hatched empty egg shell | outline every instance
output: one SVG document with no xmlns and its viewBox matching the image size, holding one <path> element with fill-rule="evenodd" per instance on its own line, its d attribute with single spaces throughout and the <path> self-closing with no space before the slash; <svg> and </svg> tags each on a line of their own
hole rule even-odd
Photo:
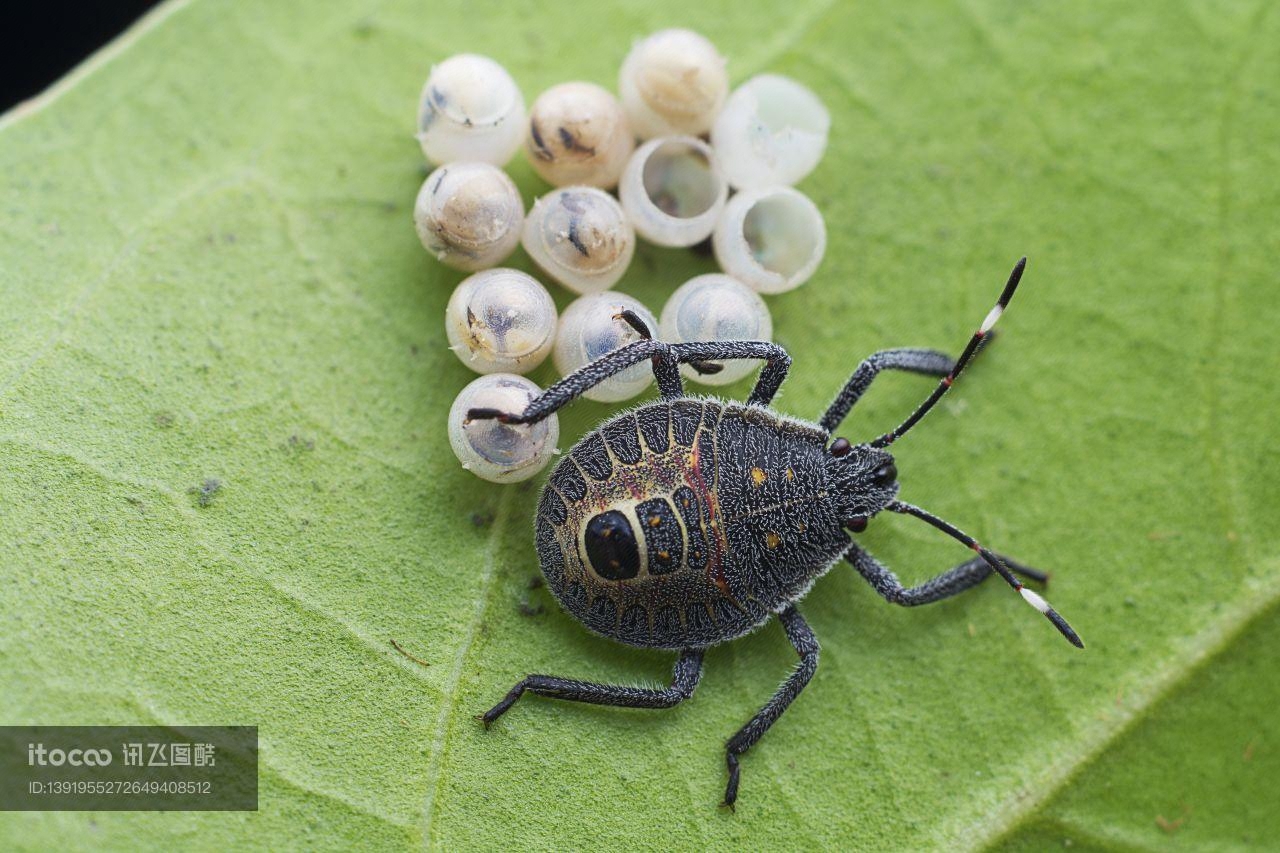
<svg viewBox="0 0 1280 853">
<path fill-rule="evenodd" d="M 638 148 L 629 162 L 619 185 L 619 196 L 624 210 L 639 234 L 656 245 L 681 247 L 695 245 L 711 235 L 727 197 L 728 185 L 719 168 L 716 155 L 706 143 L 692 136 L 654 138 Z"/>
<path fill-rule="evenodd" d="M 790 187 L 778 186 L 740 192 L 727 202 L 713 236 L 713 247 L 717 261 L 726 273 L 761 293 L 776 294 L 796 288 L 812 277 L 823 257 L 826 245 L 825 225 L 819 210 L 807 196 Z"/>
<path fill-rule="evenodd" d="M 492 482 L 507 483 L 525 481 L 542 470 L 555 452 L 559 436 L 558 417 L 554 414 L 534 424 L 504 424 L 495 419 L 467 419 L 467 412 L 474 408 L 488 408 L 511 413 L 521 413 L 542 390 L 524 376 L 496 373 L 477 378 L 465 387 L 455 400 L 449 412 L 448 429 L 451 447 L 464 468 L 479 477 Z"/>
<path fill-rule="evenodd" d="M 513 79 L 499 63 L 487 57 L 475 54 L 460 54 L 448 58 L 433 68 L 424 86 L 420 100 L 417 137 L 427 160 L 434 164 L 444 164 L 462 160 L 486 162 L 501 166 L 507 163 L 520 145 L 525 132 L 525 108 L 523 98 Z"/>
<path fill-rule="evenodd" d="M 663 135 L 700 135 L 709 131 L 726 98 L 729 83 L 724 60 L 713 44 L 704 37 L 688 29 L 667 29 L 655 33 L 636 43 L 625 59 L 620 71 L 619 86 L 623 107 L 637 136 L 644 140 Z"/>
<path fill-rule="evenodd" d="M 467 367 L 479 373 L 525 373 L 542 363 L 553 347 L 557 325 L 556 309 L 550 295 L 539 282 L 520 270 L 498 268 L 475 273 L 459 283 L 446 308 L 446 330 L 452 350 Z"/>
<path fill-rule="evenodd" d="M 528 161 L 543 179 L 556 186 L 581 185 L 608 189 L 615 186 L 635 145 L 634 136 L 620 103 L 611 93 L 599 86 L 583 82 L 568 82 L 550 88 L 536 99 L 530 110 L 525 150 Z"/>
<path fill-rule="evenodd" d="M 830 114 L 813 92 L 795 80 L 780 75 L 762 74 L 750 79 L 733 91 L 711 130 L 711 138 L 727 180 L 736 190 L 797 183 L 815 168 L 825 151 L 830 125 Z"/>
<path fill-rule="evenodd" d="M 568 306 L 562 314 L 553 355 L 554 364 L 561 375 L 566 375 L 615 350 L 642 339 L 640 333 L 618 316 L 624 310 L 631 310 L 645 323 L 652 334 L 656 333 L 659 324 L 652 313 L 639 301 L 625 294 L 609 291 L 580 297 Z M 653 369 L 648 359 L 625 369 L 584 392 L 586 398 L 602 402 L 615 402 L 628 399 L 640 393 L 653 381 Z"/>
<path fill-rule="evenodd" d="M 592 293 L 607 289 L 620 279 L 630 264 L 635 248 L 635 232 L 618 201 L 604 191 L 590 187 L 569 187 L 556 190 L 536 200 L 524 225 L 522 243 L 527 253 L 550 276 L 576 293 Z"/>
<path fill-rule="evenodd" d="M 458 162 L 439 167 L 429 175 L 419 191 L 414 208 L 414 224 L 422 244 L 442 262 L 456 269 L 474 271 L 495 266 L 507 258 L 519 242 L 524 215 L 522 199 L 514 183 L 501 169 L 488 163 L 474 162 Z"/>
<path fill-rule="evenodd" d="M 670 342 L 772 340 L 772 321 L 767 306 L 755 291 L 727 275 L 713 273 L 695 277 L 679 287 L 671 296 L 662 309 L 660 323 L 660 339 Z M 701 373 L 686 364 L 681 366 L 681 372 L 691 380 L 710 385 L 723 385 L 741 379 L 759 366 L 759 362 L 751 360 L 733 360 L 709 363 L 723 366 L 718 373 Z"/>
</svg>

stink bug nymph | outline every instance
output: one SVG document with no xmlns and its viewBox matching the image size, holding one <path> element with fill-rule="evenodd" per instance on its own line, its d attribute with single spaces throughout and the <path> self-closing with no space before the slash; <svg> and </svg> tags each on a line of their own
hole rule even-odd
<svg viewBox="0 0 1280 853">
<path fill-rule="evenodd" d="M 577 703 L 667 709 L 690 697 L 700 679 L 705 649 L 750 633 L 776 615 L 801 660 L 762 709 L 725 743 L 728 778 L 723 804 L 733 806 L 739 789 L 739 757 L 758 741 L 808 683 L 817 666 L 820 645 L 796 606 L 817 579 L 841 559 L 853 566 L 888 602 L 910 607 L 940 601 L 977 585 L 995 571 L 1077 647 L 1084 644 L 1063 618 L 1016 576 L 1043 583 L 1047 575 L 990 551 L 946 521 L 898 499 L 897 469 L 889 448 L 925 416 L 956 382 L 1013 296 L 1026 264 L 1017 263 L 1000 297 L 957 360 L 929 349 L 890 349 L 864 359 L 816 425 L 781 415 L 768 408 L 792 362 L 783 348 L 766 341 L 665 342 L 653 339 L 648 325 L 630 311 L 618 315 L 644 338 L 586 365 L 549 388 L 519 412 L 472 408 L 467 417 L 516 424 L 535 424 L 602 381 L 635 364 L 650 361 L 662 398 L 614 417 L 584 437 L 554 469 L 542 493 L 535 521 L 537 549 L 546 583 L 566 611 L 592 631 L 628 645 L 679 651 L 670 686 L 659 689 L 592 683 L 545 675 L 528 675 L 481 718 L 487 728 L 527 692 Z M 851 538 L 881 511 L 912 515 L 976 551 L 973 558 L 911 589 Z M 831 435 L 875 378 L 884 369 L 942 377 L 936 388 L 898 428 L 860 445 Z M 684 395 L 679 365 L 710 373 L 732 358 L 766 362 L 745 405 Z"/>
</svg>

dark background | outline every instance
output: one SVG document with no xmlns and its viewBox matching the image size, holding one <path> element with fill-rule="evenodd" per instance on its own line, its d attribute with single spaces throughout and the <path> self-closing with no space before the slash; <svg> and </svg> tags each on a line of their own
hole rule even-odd
<svg viewBox="0 0 1280 853">
<path fill-rule="evenodd" d="M 152 6 L 157 0 L 81 0 L 75 3 L 56 0 L 3 3 L 0 16 L 0 112 L 6 111 L 19 102 L 35 96 L 125 29 Z"/>
</svg>

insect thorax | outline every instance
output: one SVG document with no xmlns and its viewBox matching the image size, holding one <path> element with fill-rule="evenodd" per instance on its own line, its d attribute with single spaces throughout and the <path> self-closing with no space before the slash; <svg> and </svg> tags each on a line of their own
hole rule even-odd
<svg viewBox="0 0 1280 853">
<path fill-rule="evenodd" d="M 583 438 L 556 467 L 543 491 L 536 520 L 536 538 L 543 573 L 562 606 L 592 630 L 631 645 L 675 648 L 716 644 L 752 630 L 780 606 L 798 597 L 850 543 L 826 502 L 825 434 L 815 427 L 784 418 L 766 409 L 697 398 L 649 404 L 618 416 Z"/>
</svg>

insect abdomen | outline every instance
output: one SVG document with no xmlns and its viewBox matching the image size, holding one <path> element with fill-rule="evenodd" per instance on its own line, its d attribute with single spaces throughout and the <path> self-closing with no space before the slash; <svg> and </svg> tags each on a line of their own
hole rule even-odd
<svg viewBox="0 0 1280 853">
<path fill-rule="evenodd" d="M 615 418 L 579 442 L 551 474 L 538 514 L 537 537 L 547 584 L 571 613 L 595 631 L 640 646 L 676 646 L 712 642 L 743 619 L 754 621 L 758 614 L 726 594 L 723 581 L 710 573 L 724 562 L 723 542 L 715 539 L 714 495 L 698 464 L 709 465 L 714 452 L 714 426 L 724 408 L 713 402 L 684 400 L 652 404 Z"/>
</svg>

